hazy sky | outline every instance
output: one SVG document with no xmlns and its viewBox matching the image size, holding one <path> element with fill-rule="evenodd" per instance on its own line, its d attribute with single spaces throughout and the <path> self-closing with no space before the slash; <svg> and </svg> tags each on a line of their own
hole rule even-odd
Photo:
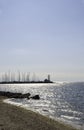
<svg viewBox="0 0 84 130">
<path fill-rule="evenodd" d="M 9 70 L 13 71 L 17 70 L 30 72 L 34 72 L 40 76 L 48 74 L 48 73 L 51 74 L 52 80 L 67 81 L 84 81 L 84 0 L 0 0 L 0 72 L 8 71 Z"/>
</svg>

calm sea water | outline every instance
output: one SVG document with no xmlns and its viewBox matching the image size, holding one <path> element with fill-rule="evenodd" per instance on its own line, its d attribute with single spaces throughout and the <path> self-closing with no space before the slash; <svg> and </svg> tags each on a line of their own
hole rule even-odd
<svg viewBox="0 0 84 130">
<path fill-rule="evenodd" d="M 38 112 L 49 117 L 53 118 L 57 120 L 60 120 L 75 126 L 75 127 L 80 128 L 83 130 L 84 130 L 84 82 L 78 82 L 74 83 L 63 83 L 45 84 L 22 84 L 4 85 L 0 85 L 0 91 L 4 91 L 17 92 L 26 93 L 28 92 L 32 94 L 30 95 L 34 95 L 39 94 L 41 99 L 40 100 L 36 100 L 18 99 L 8 99 L 4 101 L 6 102 L 21 106 L 21 107 L 25 107 L 26 109 L 30 109 L 34 111 Z"/>
</svg>

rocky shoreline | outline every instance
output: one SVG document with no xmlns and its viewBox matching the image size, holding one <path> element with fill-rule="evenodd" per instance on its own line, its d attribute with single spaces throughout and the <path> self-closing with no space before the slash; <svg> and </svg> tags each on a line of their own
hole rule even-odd
<svg viewBox="0 0 84 130">
<path fill-rule="evenodd" d="M 31 94 L 29 93 L 24 94 L 20 93 L 16 93 L 10 92 L 0 91 L 0 96 L 3 96 L 9 98 L 23 98 L 32 99 L 39 100 L 40 98 L 40 96 L 38 95 L 31 96 Z"/>
</svg>

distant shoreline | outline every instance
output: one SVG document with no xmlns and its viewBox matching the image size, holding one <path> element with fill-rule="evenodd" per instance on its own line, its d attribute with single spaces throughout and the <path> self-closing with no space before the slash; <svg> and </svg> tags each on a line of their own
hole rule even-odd
<svg viewBox="0 0 84 130">
<path fill-rule="evenodd" d="M 7 81 L 9 82 L 6 81 L 0 82 L 0 84 L 31 84 L 38 83 L 36 84 L 41 83 L 55 83 L 52 81 L 47 81 L 49 80 L 45 81 L 28 81 L 30 82 L 26 81 Z"/>
</svg>

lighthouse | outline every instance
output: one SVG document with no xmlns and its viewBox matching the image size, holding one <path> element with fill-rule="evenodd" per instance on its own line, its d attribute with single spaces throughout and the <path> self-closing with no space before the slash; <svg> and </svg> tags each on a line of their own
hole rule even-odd
<svg viewBox="0 0 84 130">
<path fill-rule="evenodd" d="M 50 75 L 48 75 L 48 81 L 50 81 Z"/>
</svg>

